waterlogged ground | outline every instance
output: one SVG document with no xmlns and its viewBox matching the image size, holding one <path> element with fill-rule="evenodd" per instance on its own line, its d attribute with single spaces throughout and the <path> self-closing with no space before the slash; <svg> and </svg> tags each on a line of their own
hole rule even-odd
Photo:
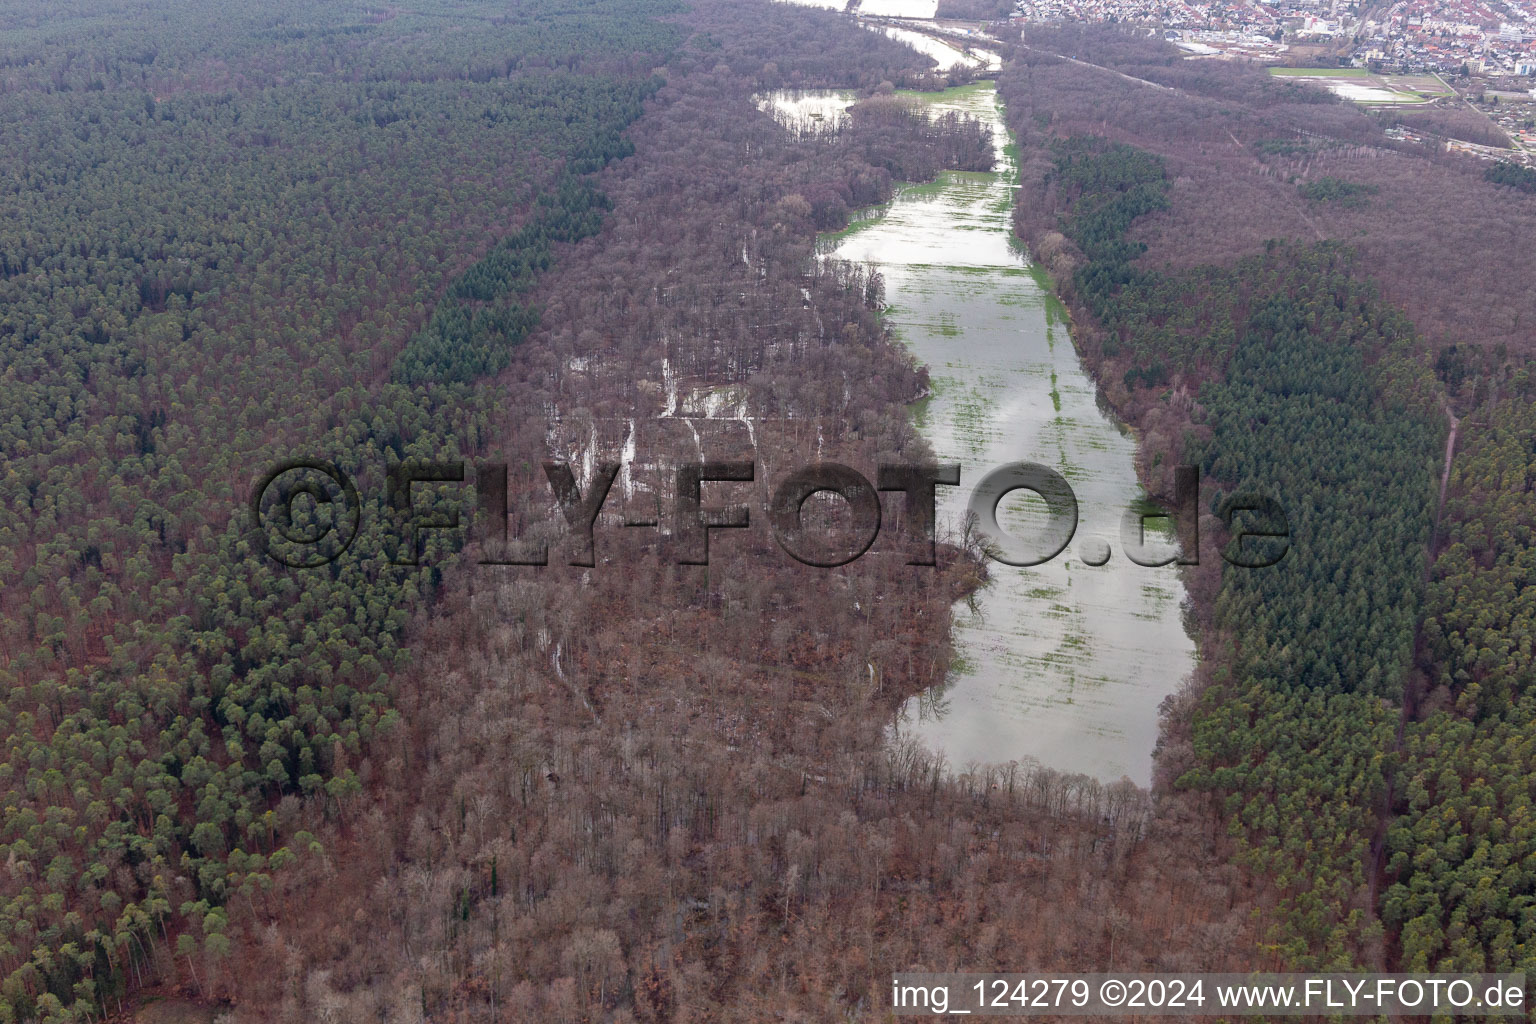
<svg viewBox="0 0 1536 1024">
<path fill-rule="evenodd" d="M 862 15 L 924 19 L 932 19 L 937 15 L 938 0 L 862 0 L 853 10 Z"/>
<path fill-rule="evenodd" d="M 937 71 L 946 71 L 963 66 L 996 71 L 1001 65 L 1001 57 L 996 53 L 977 48 L 969 50 L 923 33 L 900 27 L 884 26 L 881 30 L 888 36 L 934 59 Z"/>
<path fill-rule="evenodd" d="M 927 97 L 941 110 L 960 110 L 990 121 L 997 139 L 997 173 L 956 173 L 904 191 L 880 215 L 863 219 L 827 243 L 833 257 L 873 263 L 885 274 L 889 324 L 930 369 L 934 393 L 914 410 L 919 425 L 941 458 L 962 464 L 962 487 L 941 490 L 940 521 L 957 526 L 970 488 L 991 468 L 1018 459 L 1048 464 L 1069 480 L 1080 506 L 1080 525 L 1068 550 L 1046 565 L 1028 569 L 993 564 L 994 582 L 973 604 L 955 607 L 957 660 L 945 685 L 909 702 L 895 728 L 944 753 L 952 765 L 1032 759 L 1061 770 L 1148 784 L 1160 703 L 1193 668 L 1194 647 L 1181 625 L 1182 587 L 1173 567 L 1147 568 L 1129 563 L 1120 540 L 1120 519 L 1142 496 L 1132 468 L 1134 441 L 1104 415 L 1073 347 L 1062 309 L 1013 242 L 1010 227 L 1014 169 L 991 82 Z M 1028 492 L 1014 492 L 999 515 L 1005 527 L 1025 537 L 1040 521 Z M 1084 564 L 1078 552 L 1097 542 L 1107 542 L 1113 555 L 1101 568 Z"/>
<path fill-rule="evenodd" d="M 841 121 L 847 108 L 859 98 L 857 93 L 850 91 L 816 90 L 777 90 L 759 94 L 755 98 L 759 109 L 770 114 L 787 127 L 798 130 L 821 126 L 834 127 Z"/>
</svg>

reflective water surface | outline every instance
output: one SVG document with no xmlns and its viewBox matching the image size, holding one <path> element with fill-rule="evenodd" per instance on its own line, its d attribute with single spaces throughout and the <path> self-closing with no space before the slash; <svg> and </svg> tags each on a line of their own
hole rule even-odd
<svg viewBox="0 0 1536 1024">
<path fill-rule="evenodd" d="M 1047 565 L 1026 569 L 993 564 L 993 585 L 955 609 L 956 662 L 944 685 L 908 702 L 895 728 L 944 753 L 952 765 L 1034 759 L 1052 768 L 1148 784 L 1158 727 L 1158 705 L 1192 671 L 1194 648 L 1180 621 L 1184 592 L 1174 567 L 1140 567 L 1127 560 L 1120 539 L 1120 519 L 1142 496 L 1133 471 L 1134 440 L 1102 412 L 1071 341 L 1063 310 L 1012 239 L 1011 220 L 1015 171 L 994 87 L 988 82 L 927 96 L 937 110 L 960 110 L 985 119 L 995 131 L 998 162 L 995 173 L 951 173 L 932 184 L 906 188 L 880 215 L 859 221 L 836 241 L 831 257 L 873 263 L 885 274 L 889 325 L 931 371 L 933 393 L 914 410 L 917 423 L 941 459 L 962 464 L 962 487 L 941 489 L 940 520 L 956 527 L 970 489 L 988 470 L 1008 461 L 1027 460 L 1051 466 L 1069 481 L 1079 501 L 1080 526 L 1067 550 Z M 1037 500 L 1017 491 L 999 510 L 1003 526 L 1023 536 L 1039 525 Z M 1101 568 L 1086 565 L 1078 553 L 1106 541 L 1113 555 Z M 833 106 L 853 98 L 827 96 Z"/>
</svg>

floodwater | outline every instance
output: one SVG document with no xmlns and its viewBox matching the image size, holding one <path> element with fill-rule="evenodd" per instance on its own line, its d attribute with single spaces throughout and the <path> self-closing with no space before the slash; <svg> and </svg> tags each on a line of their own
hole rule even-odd
<svg viewBox="0 0 1536 1024">
<path fill-rule="evenodd" d="M 1349 101 L 1360 103 L 1388 103 L 1421 102 L 1420 97 L 1410 94 L 1401 93 L 1374 85 L 1345 80 L 1331 79 L 1322 83 L 1335 94 Z"/>
<path fill-rule="evenodd" d="M 872 16 L 897 17 L 923 19 L 934 19 L 937 13 L 938 0 L 862 0 L 854 9 L 857 14 Z"/>
<path fill-rule="evenodd" d="M 1016 174 L 994 87 L 986 82 L 927 96 L 936 111 L 958 110 L 981 118 L 994 129 L 998 163 L 994 173 L 947 173 L 936 183 L 905 188 L 888 207 L 828 242 L 830 257 L 872 263 L 885 275 L 888 324 L 930 370 L 933 393 L 914 409 L 915 420 L 941 460 L 961 463 L 961 487 L 940 489 L 940 528 L 957 529 L 971 488 L 989 470 L 1016 459 L 1046 464 L 1068 480 L 1079 502 L 1079 526 L 1069 547 L 1051 562 L 1028 569 L 993 563 L 991 586 L 954 608 L 956 660 L 944 684 L 907 702 L 894 729 L 944 754 L 952 766 L 1034 760 L 1056 769 L 1148 785 L 1160 704 L 1194 668 L 1194 647 L 1182 624 L 1183 587 L 1174 567 L 1142 567 L 1129 562 L 1121 542 L 1121 518 L 1144 498 L 1133 471 L 1134 440 L 1104 413 L 1071 341 L 1063 309 L 1014 241 L 1010 224 Z M 1041 526 L 1037 498 L 1020 490 L 1004 500 L 998 516 L 1004 528 L 1025 538 Z M 1109 563 L 1090 567 L 1079 556 L 1108 543 Z"/>
<path fill-rule="evenodd" d="M 858 100 L 859 94 L 850 91 L 816 90 L 776 90 L 755 96 L 758 107 L 789 128 L 799 130 L 809 127 L 832 126 L 841 121 L 848 107 Z"/>
<path fill-rule="evenodd" d="M 1415 90 L 1415 86 L 1427 86 L 1427 91 L 1432 92 L 1438 91 L 1437 83 L 1431 78 L 1426 84 L 1421 80 L 1414 80 L 1414 85 L 1404 85 L 1382 76 L 1358 74 L 1350 75 L 1330 75 L 1326 73 L 1315 75 L 1284 75 L 1285 80 L 1303 82 L 1310 85 L 1321 87 L 1348 101 L 1366 105 L 1396 103 L 1418 104 L 1430 102 Z"/>
<path fill-rule="evenodd" d="M 850 6 L 848 0 L 783 0 L 797 5 L 818 7 L 875 16 L 933 19 L 936 15 L 939 0 L 862 0 Z"/>
<path fill-rule="evenodd" d="M 967 50 L 924 33 L 897 26 L 884 26 L 882 30 L 887 36 L 900 42 L 935 60 L 936 70 L 943 72 L 962 66 L 997 71 L 1001 65 L 1000 55 L 989 51 L 973 48 Z"/>
</svg>

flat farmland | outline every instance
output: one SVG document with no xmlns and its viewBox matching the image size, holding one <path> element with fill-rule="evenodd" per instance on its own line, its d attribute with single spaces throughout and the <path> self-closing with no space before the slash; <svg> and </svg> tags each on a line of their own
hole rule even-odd
<svg viewBox="0 0 1536 1024">
<path fill-rule="evenodd" d="M 1307 68 L 1270 68 L 1270 73 L 1274 76 L 1313 82 L 1348 100 L 1366 106 L 1396 104 L 1425 104 L 1453 93 L 1433 75 L 1379 75 L 1362 68 L 1317 69 Z"/>
</svg>

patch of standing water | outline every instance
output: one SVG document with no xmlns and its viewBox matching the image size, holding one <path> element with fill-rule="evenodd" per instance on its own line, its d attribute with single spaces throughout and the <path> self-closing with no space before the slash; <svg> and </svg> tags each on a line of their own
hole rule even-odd
<svg viewBox="0 0 1536 1024">
<path fill-rule="evenodd" d="M 937 71 L 944 72 L 957 67 L 966 66 L 978 69 L 995 70 L 1000 67 L 1000 58 L 997 54 L 982 50 L 966 50 L 924 33 L 893 26 L 883 26 L 881 30 L 889 37 L 906 45 L 935 60 Z"/>
<path fill-rule="evenodd" d="M 1056 769 L 1112 780 L 1125 776 L 1145 786 L 1150 780 L 1160 704 L 1194 668 L 1194 647 L 1182 624 L 1183 587 L 1174 567 L 1144 568 L 1128 561 L 1119 538 L 1123 512 L 1144 499 L 1133 469 L 1135 441 L 1104 414 L 1072 343 L 1063 309 L 1014 243 L 1011 227 L 1016 175 L 994 86 L 982 83 L 927 97 L 937 112 L 960 111 L 983 119 L 995 132 L 998 172 L 945 174 L 937 184 L 904 189 L 883 212 L 860 222 L 839 238 L 831 257 L 874 264 L 886 278 L 887 322 L 931 372 L 932 394 L 914 410 L 915 420 L 941 460 L 962 464 L 962 486 L 940 489 L 940 522 L 956 530 L 970 489 L 988 471 L 1008 461 L 1034 461 L 1050 466 L 1070 481 L 1080 506 L 1079 527 L 1069 548 L 1050 563 L 1027 569 L 993 563 L 993 582 L 973 603 L 955 606 L 956 659 L 945 684 L 909 701 L 894 728 L 943 753 L 952 765 L 1032 759 Z M 999 511 L 1004 527 L 1027 536 L 1030 512 L 1018 491 Z M 1092 568 L 1081 560 L 1105 541 L 1113 553 L 1107 565 Z"/>
<path fill-rule="evenodd" d="M 854 9 L 857 14 L 884 17 L 897 17 L 921 19 L 933 19 L 937 16 L 938 0 L 861 0 Z"/>
<path fill-rule="evenodd" d="M 815 126 L 835 127 L 849 107 L 859 98 L 857 93 L 849 91 L 813 90 L 776 90 L 756 95 L 754 99 L 759 109 L 769 114 L 788 128 L 799 130 Z"/>
<path fill-rule="evenodd" d="M 1422 98 L 1412 94 L 1401 93 L 1371 85 L 1355 82 L 1332 79 L 1321 83 L 1332 92 L 1349 101 L 1363 103 L 1379 103 L 1422 102 Z"/>
</svg>

